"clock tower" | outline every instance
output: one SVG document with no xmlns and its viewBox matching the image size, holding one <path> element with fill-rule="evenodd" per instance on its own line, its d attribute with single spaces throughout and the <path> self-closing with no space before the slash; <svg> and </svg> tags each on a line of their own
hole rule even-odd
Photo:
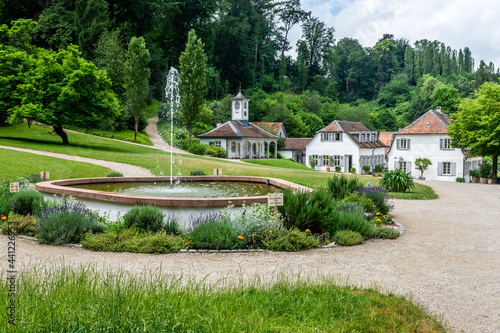
<svg viewBox="0 0 500 333">
<path fill-rule="evenodd" d="M 235 97 L 231 99 L 232 105 L 232 121 L 237 121 L 243 125 L 245 126 L 249 126 L 248 124 L 249 116 L 248 111 L 249 113 L 249 106 L 248 108 L 249 99 L 243 96 L 240 89 L 240 91 Z"/>
</svg>

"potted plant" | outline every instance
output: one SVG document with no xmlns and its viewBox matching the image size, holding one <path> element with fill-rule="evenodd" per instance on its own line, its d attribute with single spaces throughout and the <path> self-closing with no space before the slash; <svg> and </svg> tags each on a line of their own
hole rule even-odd
<svg viewBox="0 0 500 333">
<path fill-rule="evenodd" d="M 309 162 L 312 169 L 315 169 L 316 165 L 317 165 L 318 161 L 317 159 L 313 157 L 309 157 Z"/>
<path fill-rule="evenodd" d="M 340 172 L 341 171 L 341 167 L 340 166 L 336 166 L 335 169 L 336 172 Z"/>
<path fill-rule="evenodd" d="M 371 174 L 370 173 L 371 167 L 368 165 L 364 165 L 362 168 L 363 171 L 365 175 Z"/>
<path fill-rule="evenodd" d="M 356 172 L 356 168 L 352 167 L 351 166 L 350 171 L 351 173 L 355 174 Z"/>
<path fill-rule="evenodd" d="M 425 180 L 424 173 L 432 163 L 428 158 L 422 158 L 420 157 L 415 160 L 415 165 L 416 169 L 420 171 L 421 175 L 419 177 L 420 180 Z"/>
<path fill-rule="evenodd" d="M 329 156 L 328 158 L 329 164 L 327 168 L 326 168 L 328 172 L 330 171 L 330 167 L 334 167 L 336 164 L 336 160 L 333 156 Z"/>
<path fill-rule="evenodd" d="M 470 170 L 469 173 L 468 173 L 471 178 L 471 182 L 474 183 L 478 183 L 479 181 L 479 171 L 477 170 Z"/>
<path fill-rule="evenodd" d="M 481 184 L 488 184 L 488 180 L 491 176 L 492 172 L 492 168 L 491 164 L 487 162 L 483 162 L 479 167 L 478 169 L 479 173 L 480 181 Z"/>
</svg>

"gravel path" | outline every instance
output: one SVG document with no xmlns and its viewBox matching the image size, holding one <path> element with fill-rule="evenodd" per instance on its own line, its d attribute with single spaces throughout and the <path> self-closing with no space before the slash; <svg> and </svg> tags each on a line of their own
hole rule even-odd
<svg viewBox="0 0 500 333">
<path fill-rule="evenodd" d="M 114 171 L 122 173 L 125 177 L 140 176 L 154 176 L 148 169 L 128 164 L 115 162 L 106 161 L 72 155 L 63 154 L 37 150 L 4 146 L 0 145 L 0 148 L 13 150 L 52 157 L 74 161 L 83 162 L 89 163 L 101 166 L 106 167 Z"/>
<path fill-rule="evenodd" d="M 385 291 L 412 297 L 449 323 L 451 332 L 500 332 L 500 233 L 500 186 L 424 181 L 438 193 L 441 199 L 428 201 L 415 201 L 395 200 L 394 217 L 407 228 L 406 234 L 397 240 L 369 242 L 354 247 L 319 249 L 301 253 L 280 253 L 264 252 L 254 253 L 149 255 L 145 254 L 92 252 L 85 249 L 42 245 L 27 240 L 17 239 L 17 267 L 30 266 L 35 262 L 39 264 L 61 264 L 84 265 L 93 264 L 100 268 L 114 270 L 122 269 L 135 273 L 161 268 L 164 273 L 181 275 L 187 278 L 202 278 L 209 275 L 208 280 L 215 280 L 222 277 L 236 281 L 257 276 L 272 280 L 280 272 L 291 274 L 312 275 L 321 274 L 338 277 L 340 281 L 367 287 L 375 285 Z M 7 249 L 6 236 L 0 236 L 0 248 Z M 2 262 L 6 262 L 5 250 L 1 257 Z"/>
<path fill-rule="evenodd" d="M 154 147 L 170 152 L 171 148 L 174 153 L 192 154 L 175 147 L 172 147 L 167 143 L 163 140 L 158 131 L 157 126 L 158 118 L 157 116 L 149 118 L 147 127 L 145 129 L 147 135 L 151 142 L 153 143 Z"/>
</svg>

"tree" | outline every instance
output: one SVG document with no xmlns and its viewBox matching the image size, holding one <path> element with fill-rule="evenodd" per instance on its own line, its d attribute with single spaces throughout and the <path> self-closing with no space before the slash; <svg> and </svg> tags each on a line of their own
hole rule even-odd
<svg viewBox="0 0 500 333">
<path fill-rule="evenodd" d="M 56 53 L 52 51 L 41 49 L 37 51 L 39 57 L 36 66 L 30 73 L 25 83 L 20 88 L 24 95 L 21 104 L 13 109 L 13 112 L 9 119 L 10 124 L 23 119 L 39 122 L 53 127 L 55 133 L 59 135 L 65 145 L 69 145 L 69 140 L 67 134 L 63 129 L 63 124 L 70 124 L 87 128 L 100 126 L 104 123 L 113 121 L 119 114 L 120 110 L 115 94 L 110 90 L 111 84 L 104 71 L 98 70 L 94 64 L 82 58 L 77 46 L 69 46 L 67 50 L 60 50 Z"/>
<path fill-rule="evenodd" d="M 498 159 L 500 152 L 500 84 L 491 82 L 487 82 L 482 85 L 480 90 L 475 93 L 475 99 L 465 99 L 461 102 L 457 113 L 452 116 L 452 123 L 448 128 L 448 134 L 452 139 L 452 146 L 459 148 L 468 148 L 471 154 L 478 156 L 491 156 L 493 160 L 493 166 L 492 179 L 493 183 L 497 183 Z"/>
<path fill-rule="evenodd" d="M 299 46 L 302 41 L 306 43 L 308 55 L 306 61 L 308 69 L 312 76 L 320 74 L 320 72 L 323 61 L 328 49 L 333 46 L 334 40 L 334 28 L 328 26 L 317 18 L 315 17 L 310 17 L 303 23 L 302 30 L 302 40 L 297 41 Z"/>
<path fill-rule="evenodd" d="M 74 18 L 78 43 L 85 59 L 92 60 L 93 58 L 93 54 L 94 46 L 102 32 L 109 28 L 110 25 L 108 7 L 108 3 L 104 0 L 77 0 L 75 5 Z"/>
<path fill-rule="evenodd" d="M 75 42 L 75 28 L 74 15 L 73 11 L 74 3 L 69 1 L 61 0 L 56 0 L 40 14 L 37 21 L 38 25 L 35 31 L 34 40 L 38 42 L 38 46 L 48 47 L 55 50 L 65 48 L 70 44 Z"/>
<path fill-rule="evenodd" d="M 146 100 L 149 95 L 149 84 L 150 70 L 148 66 L 150 59 L 150 55 L 148 50 L 146 47 L 143 37 L 132 37 L 128 46 L 126 66 L 126 81 L 125 85 L 126 91 L 126 95 L 128 106 L 134 116 L 135 124 L 135 135 L 134 140 L 137 140 L 138 128 L 138 122 L 141 115 L 146 110 Z"/>
<path fill-rule="evenodd" d="M 482 84 L 491 80 L 491 73 L 492 75 L 491 68 L 482 60 L 481 59 L 480 65 L 478 69 L 475 74 L 474 89 L 477 90 L 482 86 Z"/>
<path fill-rule="evenodd" d="M 431 96 L 430 96 L 434 101 L 432 105 L 433 108 L 442 107 L 444 113 L 449 113 L 456 112 L 460 103 L 461 99 L 458 90 L 451 84 L 446 85 L 437 85 L 433 92 Z"/>
<path fill-rule="evenodd" d="M 180 67 L 180 81 L 179 92 L 181 96 L 182 113 L 183 121 L 189 132 L 189 143 L 191 146 L 192 130 L 203 108 L 205 102 L 204 97 L 206 88 L 205 69 L 207 58 L 203 50 L 204 46 L 201 40 L 197 36 L 193 29 L 189 33 L 185 51 L 181 55 L 179 59 Z"/>
<path fill-rule="evenodd" d="M 126 79 L 126 50 L 121 41 L 120 30 L 107 31 L 106 29 L 100 36 L 95 49 L 95 58 L 94 62 L 99 69 L 106 71 L 108 76 L 112 82 L 112 90 L 121 98 L 125 91 L 124 87 Z"/>
<path fill-rule="evenodd" d="M 424 173 L 432 163 L 428 158 L 422 158 L 420 157 L 415 160 L 415 168 L 421 172 L 420 178 L 423 179 L 423 175 Z"/>
</svg>

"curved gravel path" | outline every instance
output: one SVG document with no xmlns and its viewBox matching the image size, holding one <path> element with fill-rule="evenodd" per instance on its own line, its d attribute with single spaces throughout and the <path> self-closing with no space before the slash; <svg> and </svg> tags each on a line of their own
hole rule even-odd
<svg viewBox="0 0 500 333">
<path fill-rule="evenodd" d="M 128 164 L 101 160 L 96 159 L 58 153 L 29 149 L 6 146 L 0 145 L 0 148 L 12 150 L 46 156 L 69 160 L 73 161 L 84 162 L 106 167 L 114 171 L 122 173 L 126 177 L 141 176 L 139 177 L 150 176 L 154 176 L 148 169 Z"/>
<path fill-rule="evenodd" d="M 39 245 L 31 241 L 18 239 L 16 248 L 17 264 L 19 268 L 32 266 L 35 262 L 39 264 L 94 265 L 100 268 L 114 270 L 122 269 L 134 273 L 145 272 L 161 268 L 164 273 L 181 275 L 185 278 L 202 278 L 208 276 L 208 280 L 216 280 L 222 277 L 236 281 L 257 276 L 267 279 L 272 279 L 282 272 L 290 274 L 313 275 L 320 274 L 334 276 L 347 283 L 368 287 L 376 284 L 382 290 L 414 298 L 448 323 L 451 331 L 460 332 L 500 332 L 500 199 L 500 186 L 424 181 L 436 191 L 441 199 L 428 201 L 416 201 L 396 200 L 393 214 L 407 229 L 406 234 L 397 240 L 367 242 L 360 246 L 319 249 L 301 253 L 275 253 L 271 252 L 215 254 L 181 254 L 159 255 L 91 252 L 85 249 Z M 7 249 L 7 237 L 0 236 L 0 248 Z M 6 254 L 4 250 L 1 260 L 6 264 Z"/>
</svg>

